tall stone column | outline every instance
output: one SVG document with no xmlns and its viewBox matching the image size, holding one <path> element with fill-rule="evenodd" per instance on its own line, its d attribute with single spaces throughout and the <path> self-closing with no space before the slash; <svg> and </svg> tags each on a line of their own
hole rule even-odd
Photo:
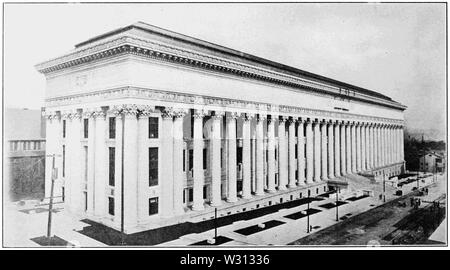
<svg viewBox="0 0 450 270">
<path fill-rule="evenodd" d="M 394 140 L 394 161 L 395 163 L 399 162 L 399 145 L 398 126 L 394 126 L 393 132 Z"/>
<path fill-rule="evenodd" d="M 268 131 L 267 135 L 268 139 L 268 191 L 270 192 L 274 192 L 276 191 L 275 182 L 275 116 L 271 114 L 271 118 L 267 118 Z"/>
<path fill-rule="evenodd" d="M 378 167 L 379 166 L 378 159 L 379 152 L 378 149 L 378 124 L 373 123 L 375 124 L 372 125 L 373 131 L 372 129 L 373 147 L 373 157 L 372 155 L 373 162 L 372 160 L 373 164 L 372 169 L 374 169 Z"/>
<path fill-rule="evenodd" d="M 396 132 L 397 136 L 397 162 L 401 162 L 401 142 L 402 144 L 400 133 L 400 126 L 397 126 Z"/>
<path fill-rule="evenodd" d="M 390 135 L 391 155 L 390 153 L 391 160 L 391 164 L 395 163 L 395 150 L 396 152 L 395 143 L 395 126 L 391 125 L 390 134 Z"/>
<path fill-rule="evenodd" d="M 214 115 L 212 118 L 211 150 L 211 195 L 212 193 L 211 204 L 213 206 L 217 206 L 221 205 L 221 125 L 223 117 L 225 113 L 220 111 L 215 111 Z"/>
<path fill-rule="evenodd" d="M 237 171 L 236 166 L 237 168 L 236 145 L 236 121 L 238 114 L 234 112 L 231 112 L 227 120 L 228 157 L 228 193 L 227 202 L 237 202 Z"/>
<path fill-rule="evenodd" d="M 251 198 L 251 120 L 253 115 L 249 114 L 245 114 L 243 120 L 243 148 L 242 155 L 243 175 L 242 196 L 245 200 Z"/>
<path fill-rule="evenodd" d="M 328 180 L 328 166 L 327 147 L 328 149 L 327 142 L 327 124 L 324 120 L 321 124 L 320 128 L 321 136 L 321 166 L 322 170 L 321 177 L 322 180 Z"/>
<path fill-rule="evenodd" d="M 306 175 L 306 184 L 310 184 L 313 183 L 313 175 L 314 165 L 313 161 L 314 161 L 313 151 L 313 147 L 314 143 L 313 140 L 312 121 L 308 119 L 306 123 Z"/>
<path fill-rule="evenodd" d="M 286 139 L 286 135 L 285 124 L 288 119 L 288 118 L 284 116 L 280 116 L 278 124 L 279 124 L 278 128 L 279 150 L 279 185 L 278 189 L 281 190 L 285 190 L 288 183 L 288 151 L 287 147 L 288 147 Z"/>
<path fill-rule="evenodd" d="M 333 123 L 331 120 L 328 125 L 328 175 L 329 179 L 331 179 L 335 177 L 334 170 L 334 130 Z"/>
<path fill-rule="evenodd" d="M 340 131 L 341 127 L 340 125 L 340 121 L 336 121 L 334 127 L 334 153 L 335 157 L 334 162 L 335 162 L 334 169 L 336 178 L 337 177 L 341 176 L 341 165 L 340 167 L 341 159 L 341 144 Z"/>
<path fill-rule="evenodd" d="M 340 149 L 341 157 L 340 159 L 341 175 L 343 175 L 347 174 L 346 163 L 347 158 L 346 151 L 346 124 L 343 120 L 340 126 Z"/>
<path fill-rule="evenodd" d="M 306 184 L 305 181 L 305 146 L 304 127 L 304 123 L 303 119 L 298 120 L 297 133 L 297 152 L 298 180 L 298 184 L 302 186 Z"/>
<path fill-rule="evenodd" d="M 174 214 L 177 215 L 181 215 L 185 213 L 184 208 L 183 202 L 184 182 L 183 159 L 184 140 L 183 131 L 183 121 L 184 117 L 188 112 L 184 109 L 176 109 L 174 111 L 173 134 L 174 138 L 173 149 L 173 173 L 174 181 L 173 188 L 174 188 L 173 192 Z M 219 167 L 220 165 L 220 140 L 219 142 Z M 219 199 L 220 197 L 220 187 L 219 189 Z"/>
<path fill-rule="evenodd" d="M 352 173 L 356 173 L 357 172 L 356 165 L 356 128 L 356 124 L 354 121 L 353 124 L 351 126 L 351 162 L 351 171 Z"/>
<path fill-rule="evenodd" d="M 138 204 L 137 199 L 138 163 L 137 157 L 138 149 L 138 145 L 137 141 L 138 137 L 137 113 L 138 113 L 136 105 L 125 105 L 123 108 L 124 119 L 123 156 L 123 181 L 124 185 L 122 186 L 123 192 L 124 214 L 124 229 L 129 230 L 137 225 L 137 212 Z M 164 172 L 165 170 L 163 167 L 162 172 L 162 178 L 164 181 L 158 181 L 161 185 L 161 201 L 161 216 L 171 215 L 173 207 L 171 192 L 167 196 L 170 198 L 166 198 L 165 185 L 170 184 L 169 190 L 172 191 L 172 169 L 166 176 Z M 172 155 L 168 160 L 163 154 L 161 159 L 168 163 L 172 163 Z M 168 135 L 164 131 L 164 124 L 163 127 L 163 136 Z M 172 152 L 172 148 L 165 150 Z M 166 204 L 164 199 L 168 199 Z"/>
<path fill-rule="evenodd" d="M 390 137 L 390 126 L 388 125 L 387 124 L 385 132 L 386 144 L 386 165 L 390 165 L 391 162 L 390 157 L 391 152 Z"/>
<path fill-rule="evenodd" d="M 316 182 L 320 182 L 321 178 L 321 144 L 320 127 L 320 123 L 317 119 L 314 124 L 314 175 L 314 181 Z"/>
<path fill-rule="evenodd" d="M 346 126 L 346 170 L 347 174 L 351 174 L 352 170 L 352 155 L 351 151 L 352 147 L 351 138 L 351 125 L 349 122 Z"/>
<path fill-rule="evenodd" d="M 122 149 L 123 143 L 122 141 L 124 137 L 123 134 L 124 130 L 123 126 L 124 120 L 123 121 L 122 106 L 114 106 L 110 109 L 109 113 L 116 117 L 116 121 L 115 155 L 115 172 L 114 174 L 115 178 L 114 183 L 115 181 L 114 188 L 114 222 L 116 227 L 120 227 L 122 223 L 122 217 L 121 213 L 122 205 L 122 192 L 121 194 L 122 186 L 122 165 L 121 167 L 122 161 Z"/>
<path fill-rule="evenodd" d="M 137 151 L 138 159 L 138 181 L 137 186 L 138 192 L 137 196 L 138 204 L 138 221 L 141 221 L 148 217 L 148 197 L 147 190 L 149 186 L 149 152 L 147 143 L 149 138 L 148 129 L 149 122 L 149 118 L 154 109 L 150 107 L 139 107 L 138 122 L 138 153 Z M 117 134 L 118 130 L 116 130 L 116 138 Z M 114 165 L 118 167 L 118 164 Z"/>
<path fill-rule="evenodd" d="M 362 171 L 366 171 L 367 169 L 367 161 L 366 156 L 367 142 L 366 138 L 367 132 L 366 133 L 367 127 L 366 123 L 363 123 L 361 127 L 361 169 Z"/>
<path fill-rule="evenodd" d="M 403 125 L 400 129 L 401 145 L 400 150 L 401 154 L 400 152 L 401 161 L 403 162 L 404 160 L 404 130 Z"/>
<path fill-rule="evenodd" d="M 368 158 L 368 170 L 372 170 L 374 167 L 374 158 L 373 160 L 374 153 L 374 149 L 373 130 L 373 125 L 374 124 L 370 123 L 368 125 L 368 132 L 367 136 L 368 142 L 367 154 Z"/>
<path fill-rule="evenodd" d="M 95 176 L 95 186 L 94 203 L 95 207 L 94 211 L 95 215 L 102 217 L 106 214 L 106 201 L 107 173 L 108 163 L 106 141 L 106 116 L 105 112 L 101 108 L 93 113 L 95 121 Z"/>
<path fill-rule="evenodd" d="M 291 188 L 296 187 L 296 177 L 297 163 L 295 159 L 295 145 L 296 141 L 295 136 L 295 119 L 290 118 L 288 121 L 288 147 L 289 155 L 288 153 L 289 159 L 288 165 L 289 173 L 289 182 L 288 187 Z"/>
<path fill-rule="evenodd" d="M 380 167 L 383 166 L 384 166 L 384 131 L 384 126 L 382 125 L 380 125 L 379 130 L 379 139 L 378 143 L 379 153 L 379 163 Z"/>
<path fill-rule="evenodd" d="M 388 151 L 387 134 L 387 127 L 385 124 L 383 127 L 383 145 L 382 143 L 383 149 L 383 165 L 387 165 L 388 163 L 387 155 Z"/>
<path fill-rule="evenodd" d="M 355 136 L 356 152 L 356 170 L 357 172 L 361 172 L 362 164 L 361 166 L 362 161 L 361 152 L 361 130 L 361 125 L 360 123 L 356 123 L 355 128 L 356 138 Z"/>
<path fill-rule="evenodd" d="M 204 209 L 203 189 L 204 183 L 203 157 L 204 140 L 203 139 L 203 118 L 208 112 L 200 109 L 196 109 L 194 112 L 194 118 L 193 145 L 194 143 L 193 150 L 194 159 L 193 172 L 194 183 L 193 186 L 193 205 L 192 207 L 194 211 L 200 211 Z"/>
<path fill-rule="evenodd" d="M 255 156 L 256 162 L 256 190 L 255 194 L 258 195 L 264 195 L 264 164 L 263 155 L 264 143 L 263 145 L 264 135 L 263 128 L 264 122 L 266 118 L 266 115 L 259 114 L 257 119 L 256 128 L 256 154 L 255 152 L 256 158 Z"/>
<path fill-rule="evenodd" d="M 73 110 L 68 112 L 66 137 L 67 147 L 67 153 L 71 153 L 67 155 L 67 172 L 68 180 L 70 187 L 68 191 L 68 196 L 70 196 L 69 208 L 71 212 L 75 213 L 79 213 L 82 211 L 81 202 L 82 195 L 81 188 L 81 177 L 82 177 L 81 173 L 82 169 L 80 165 L 82 164 L 81 153 L 81 145 L 80 141 L 81 131 L 81 114 L 77 110 Z"/>
<path fill-rule="evenodd" d="M 88 136 L 87 143 L 88 147 L 87 174 L 87 198 L 88 196 L 87 203 L 88 201 L 87 208 L 87 212 L 90 216 L 94 214 L 95 188 L 95 120 L 93 112 L 94 109 L 90 109 L 83 112 L 84 117 L 88 119 Z"/>
<path fill-rule="evenodd" d="M 256 195 L 256 128 L 257 122 L 252 136 L 251 134 L 251 189 Z"/>
</svg>

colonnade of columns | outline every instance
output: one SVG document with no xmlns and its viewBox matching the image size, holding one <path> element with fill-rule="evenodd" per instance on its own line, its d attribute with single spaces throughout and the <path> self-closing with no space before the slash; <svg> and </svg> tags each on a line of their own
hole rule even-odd
<svg viewBox="0 0 450 270">
<path fill-rule="evenodd" d="M 204 132 L 203 118 L 210 115 L 212 121 L 210 143 L 211 195 L 210 204 L 217 207 L 223 203 L 221 194 L 222 166 L 226 166 L 226 198 L 228 202 L 236 202 L 239 194 L 244 199 L 293 188 L 312 184 L 348 174 L 368 171 L 395 163 L 403 162 L 403 129 L 401 125 L 394 124 L 300 117 L 289 117 L 285 115 L 258 113 L 240 113 L 227 111 L 195 109 L 193 115 L 193 211 L 200 211 L 204 209 L 204 197 L 203 190 L 205 179 L 203 164 Z M 80 193 L 84 190 L 99 190 L 99 192 L 87 192 L 87 212 L 95 214 L 106 211 L 105 207 L 108 159 L 108 132 L 106 118 L 111 114 L 116 116 L 115 155 L 115 190 L 121 190 L 121 182 L 119 177 L 123 174 L 123 193 L 125 204 L 129 206 L 136 206 L 139 211 L 125 211 L 125 221 L 133 225 L 142 216 L 146 215 L 145 211 L 138 208 L 147 203 L 148 198 L 136 196 L 136 190 L 148 188 L 137 179 L 148 179 L 148 159 L 147 146 L 148 115 L 156 110 L 137 106 L 122 106 L 121 108 L 88 110 L 82 115 L 80 110 L 61 115 L 63 119 L 67 119 L 67 141 L 68 173 L 71 179 L 85 179 L 86 185 L 66 182 L 72 194 Z M 185 186 L 183 165 L 183 119 L 188 110 L 167 107 L 161 111 L 157 111 L 161 116 L 161 122 L 159 167 L 161 216 L 167 217 L 184 213 L 183 194 Z M 60 132 L 61 119 L 55 116 L 48 118 L 48 138 L 54 138 L 56 142 L 47 143 L 47 150 L 59 152 L 56 137 Z M 237 139 L 242 139 L 242 189 L 238 195 L 237 182 Z M 224 117 L 226 120 L 224 136 L 227 140 L 226 147 L 227 156 L 225 165 L 221 163 L 221 127 Z M 83 124 L 82 118 L 89 118 L 89 135 L 84 143 L 82 130 Z M 242 138 L 237 138 L 237 119 L 242 119 Z M 86 155 L 87 159 L 86 171 L 80 170 L 81 155 Z M 74 208 L 80 206 L 80 196 L 72 195 Z M 121 203 L 115 203 L 115 212 L 120 213 Z M 87 153 L 83 153 L 83 145 L 87 147 Z M 115 192 L 114 196 L 118 199 L 119 193 Z M 52 164 L 47 160 L 47 167 Z"/>
</svg>

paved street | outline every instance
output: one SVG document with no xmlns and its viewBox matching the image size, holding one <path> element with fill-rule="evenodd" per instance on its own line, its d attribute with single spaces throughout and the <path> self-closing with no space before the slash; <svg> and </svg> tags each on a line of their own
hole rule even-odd
<svg viewBox="0 0 450 270">
<path fill-rule="evenodd" d="M 307 203 L 286 205 L 280 205 L 276 211 L 249 219 L 244 219 L 234 222 L 219 222 L 219 225 L 227 224 L 218 228 L 217 244 L 221 246 L 264 245 L 310 244 L 348 244 L 348 241 L 341 241 L 340 235 L 332 235 L 324 229 L 336 224 L 335 194 L 331 194 L 310 202 L 309 219 L 313 234 L 307 232 Z M 55 206 L 57 211 L 54 215 L 53 230 L 54 234 L 76 246 L 87 247 L 98 247 L 110 245 L 120 245 L 120 234 L 116 231 L 99 226 L 76 217 L 72 217 L 63 210 L 63 203 Z M 30 204 L 25 206 L 9 205 L 5 210 L 5 226 L 8 232 L 15 232 L 5 235 L 5 246 L 38 247 L 39 245 L 30 239 L 45 235 L 46 229 L 48 212 L 43 209 L 47 206 L 34 207 Z M 210 229 L 202 230 L 201 225 L 193 223 L 183 227 L 187 231 L 194 231 L 194 233 L 188 233 L 170 241 L 163 241 L 170 232 L 170 228 L 140 233 L 126 239 L 133 245 L 152 245 L 169 246 L 208 245 L 208 239 L 212 239 L 215 233 L 213 227 L 208 225 Z M 361 227 L 356 223 L 347 234 L 355 241 L 350 244 L 365 245 L 371 240 L 376 240 L 383 244 L 385 243 L 377 237 L 379 231 L 388 230 L 396 221 L 406 216 L 406 211 L 397 212 L 393 210 L 388 215 L 382 215 L 373 227 L 378 229 L 371 231 Z M 372 197 L 362 196 L 354 196 L 341 201 L 338 208 L 339 214 L 339 222 L 343 223 L 351 217 L 377 207 L 383 203 L 376 194 Z M 438 184 L 431 188 L 426 200 L 432 200 L 444 190 L 444 176 L 439 176 Z M 402 187 L 404 193 L 410 192 L 417 182 L 412 182 Z M 390 190 L 386 193 L 388 201 L 398 197 Z M 433 178 L 429 178 L 419 183 L 421 187 L 432 183 Z M 104 236 L 99 238 L 97 227 Z M 301 240 L 309 235 L 309 240 Z M 32 208 L 35 212 L 29 212 Z M 356 235 L 365 237 L 353 237 Z M 319 237 L 321 241 L 316 241 Z M 407 207 L 402 210 L 410 209 Z"/>
</svg>

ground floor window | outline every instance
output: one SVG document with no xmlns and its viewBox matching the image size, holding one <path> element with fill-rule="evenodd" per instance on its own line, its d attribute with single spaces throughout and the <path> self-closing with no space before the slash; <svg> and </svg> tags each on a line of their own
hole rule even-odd
<svg viewBox="0 0 450 270">
<path fill-rule="evenodd" d="M 158 197 L 153 197 L 155 198 L 149 198 L 149 215 L 153 215 L 158 213 Z"/>
<path fill-rule="evenodd" d="M 193 200 L 193 188 L 189 188 L 188 191 L 188 202 L 192 202 Z"/>
<path fill-rule="evenodd" d="M 109 214 L 114 216 L 115 212 L 114 214 L 114 207 L 115 209 L 114 202 L 114 198 L 112 197 L 108 197 L 108 212 Z"/>
</svg>

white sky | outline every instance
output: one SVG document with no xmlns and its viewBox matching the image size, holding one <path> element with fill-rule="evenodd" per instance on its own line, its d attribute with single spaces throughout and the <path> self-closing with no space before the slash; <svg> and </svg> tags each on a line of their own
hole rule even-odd
<svg viewBox="0 0 450 270">
<path fill-rule="evenodd" d="M 342 81 L 380 92 L 408 106 L 405 116 L 409 129 L 432 130 L 436 138 L 444 140 L 446 117 L 446 83 L 445 4 L 313 4 L 309 3 L 291 4 L 229 4 L 23 4 L 6 4 L 4 11 L 4 100 L 6 107 L 40 108 L 44 103 L 45 78 L 34 69 L 35 64 L 63 54 L 72 49 L 74 45 L 99 34 L 139 21 L 198 38 Z"/>
</svg>

